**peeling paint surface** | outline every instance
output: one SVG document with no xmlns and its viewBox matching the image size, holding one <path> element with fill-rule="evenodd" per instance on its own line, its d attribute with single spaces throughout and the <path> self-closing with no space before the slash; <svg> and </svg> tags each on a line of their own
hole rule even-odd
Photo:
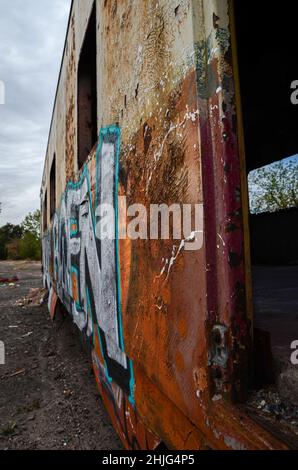
<svg viewBox="0 0 298 470">
<path fill-rule="evenodd" d="M 92 2 L 75 0 L 73 4 L 46 159 L 42 190 L 42 199 L 49 185 L 49 170 L 55 152 L 59 177 L 56 200 L 60 202 L 53 220 L 44 213 L 48 228 L 43 237 L 44 280 L 49 290 L 55 292 L 81 330 L 90 337 L 95 375 L 104 403 L 125 446 L 132 449 L 154 449 L 161 441 L 170 449 L 262 449 L 285 448 L 276 439 L 251 421 L 235 404 L 245 399 L 251 340 L 245 297 L 245 270 L 243 252 L 243 229 L 240 197 L 240 167 L 235 123 L 236 113 L 228 0 L 125 0 L 97 1 L 97 106 L 99 139 L 83 168 L 79 172 L 77 158 L 77 69 Z M 200 204 L 205 220 L 202 249 L 191 252 L 184 249 L 186 240 L 118 240 L 117 233 L 113 244 L 100 242 L 96 235 L 97 204 L 101 200 L 115 203 L 118 195 L 125 195 L 129 204 L 142 203 L 147 209 L 152 204 Z"/>
</svg>

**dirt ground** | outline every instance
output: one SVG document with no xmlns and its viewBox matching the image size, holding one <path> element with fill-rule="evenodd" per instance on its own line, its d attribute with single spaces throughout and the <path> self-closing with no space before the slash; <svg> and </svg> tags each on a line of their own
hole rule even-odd
<svg viewBox="0 0 298 470">
<path fill-rule="evenodd" d="M 0 278 L 12 279 L 15 275 L 20 280 L 0 285 L 0 339 L 5 345 L 5 365 L 0 365 L 0 449 L 53 450 L 69 449 L 88 450 L 117 450 L 123 448 L 111 425 L 98 393 L 92 371 L 89 354 L 83 344 L 77 329 L 69 319 L 57 321 L 54 325 L 50 320 L 46 305 L 32 306 L 17 305 L 17 301 L 25 297 L 31 288 L 41 288 L 41 269 L 39 263 L 10 262 L 0 262 Z"/>
</svg>

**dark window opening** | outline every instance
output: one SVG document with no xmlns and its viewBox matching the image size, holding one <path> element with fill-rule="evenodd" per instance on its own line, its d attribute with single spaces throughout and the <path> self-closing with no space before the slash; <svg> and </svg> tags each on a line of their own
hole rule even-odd
<svg viewBox="0 0 298 470">
<path fill-rule="evenodd" d="M 291 350 L 291 343 L 298 338 L 298 245 L 297 241 L 298 221 L 297 187 L 295 183 L 294 168 L 298 166 L 298 134 L 297 130 L 298 114 L 298 105 L 293 105 L 291 84 L 298 79 L 297 41 L 296 33 L 298 10 L 298 2 L 292 2 L 290 7 L 271 2 L 270 7 L 263 10 L 259 2 L 252 0 L 248 2 L 234 0 L 237 44 L 243 119 L 246 166 L 249 177 L 249 188 L 251 208 L 250 221 L 250 241 L 252 268 L 255 338 L 256 364 L 263 364 L 263 370 L 258 377 L 273 379 L 273 374 L 267 373 L 273 364 L 290 364 Z M 288 183 L 282 175 L 291 159 L 294 163 L 288 175 L 293 183 L 293 193 L 289 204 L 285 201 Z M 272 178 L 272 188 L 268 182 L 259 188 L 260 194 L 256 195 L 257 188 L 252 182 L 252 176 L 265 171 L 268 178 Z M 254 204 L 256 196 L 258 199 L 257 209 Z M 279 174 L 271 175 L 278 168 Z M 270 344 L 273 357 L 269 351 Z M 267 200 L 264 194 L 267 189 Z M 276 197 L 275 189 L 280 197 Z M 279 181 L 277 185 L 275 175 Z"/>
<path fill-rule="evenodd" d="M 78 69 L 78 165 L 80 170 L 87 160 L 90 153 L 97 141 L 97 82 L 96 59 L 96 8 L 94 3 L 93 9 L 90 17 L 88 26 L 81 51 Z"/>
<path fill-rule="evenodd" d="M 56 209 L 56 157 L 54 154 L 54 157 L 51 169 L 50 176 L 50 219 L 51 217 L 51 220 L 55 213 Z"/>
<path fill-rule="evenodd" d="M 46 232 L 47 228 L 47 212 L 48 208 L 47 197 L 47 190 L 45 193 L 43 207 L 43 231 Z"/>
</svg>

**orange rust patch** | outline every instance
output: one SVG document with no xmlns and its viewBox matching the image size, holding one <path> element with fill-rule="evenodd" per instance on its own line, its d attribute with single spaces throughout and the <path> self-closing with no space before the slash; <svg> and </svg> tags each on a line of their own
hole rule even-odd
<svg viewBox="0 0 298 470">
<path fill-rule="evenodd" d="M 185 367 L 184 357 L 180 351 L 177 351 L 176 356 L 176 358 L 175 363 L 178 370 L 179 371 L 183 371 Z"/>
<path fill-rule="evenodd" d="M 181 318 L 179 322 L 178 323 L 178 328 L 179 334 L 181 338 L 185 338 L 187 336 L 188 328 L 185 318 Z"/>
<path fill-rule="evenodd" d="M 69 57 L 68 64 L 66 72 L 65 93 L 67 97 L 66 101 L 67 105 L 65 127 L 65 163 L 66 181 L 70 180 L 74 178 L 75 146 L 75 102 L 73 85 L 76 71 L 75 44 L 75 19 L 73 15 L 71 23 L 71 27 L 70 31 L 71 37 L 67 50 Z"/>
<path fill-rule="evenodd" d="M 75 302 L 78 302 L 79 298 L 78 289 L 77 277 L 75 273 L 72 273 L 71 276 L 72 282 L 72 286 L 73 298 Z"/>
</svg>

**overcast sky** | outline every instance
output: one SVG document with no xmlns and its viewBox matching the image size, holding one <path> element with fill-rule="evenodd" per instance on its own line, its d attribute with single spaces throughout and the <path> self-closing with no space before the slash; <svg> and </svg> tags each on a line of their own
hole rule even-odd
<svg viewBox="0 0 298 470">
<path fill-rule="evenodd" d="M 39 196 L 43 166 L 54 100 L 65 37 L 71 0 L 0 0 L 0 81 L 5 83 L 6 97 L 5 105 L 0 104 L 0 201 L 2 205 L 2 212 L 0 216 L 0 226 L 6 223 L 20 223 L 27 213 L 39 208 Z"/>
</svg>

